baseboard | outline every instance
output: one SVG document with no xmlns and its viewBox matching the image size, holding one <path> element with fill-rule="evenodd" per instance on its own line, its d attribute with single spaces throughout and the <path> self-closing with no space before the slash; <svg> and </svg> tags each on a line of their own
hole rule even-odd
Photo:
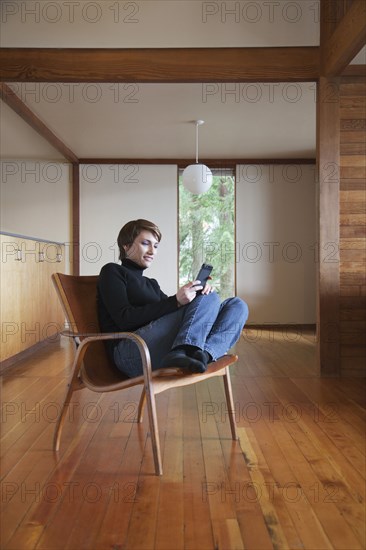
<svg viewBox="0 0 366 550">
<path fill-rule="evenodd" d="M 40 341 L 26 349 L 6 359 L 0 363 L 0 376 L 4 374 L 15 365 L 19 363 L 19 361 L 27 359 L 29 357 L 37 351 L 50 343 L 50 339 L 48 337 L 47 339 Z M 52 342 L 59 340 L 60 336 L 55 334 L 52 338 Z"/>
<path fill-rule="evenodd" d="M 245 325 L 244 329 L 260 329 L 264 330 L 267 329 L 274 330 L 276 329 L 281 330 L 285 329 L 287 330 L 292 328 L 296 330 L 303 330 L 316 331 L 316 323 L 311 323 L 307 324 L 301 323 L 265 323 L 253 324 L 249 323 Z"/>
</svg>

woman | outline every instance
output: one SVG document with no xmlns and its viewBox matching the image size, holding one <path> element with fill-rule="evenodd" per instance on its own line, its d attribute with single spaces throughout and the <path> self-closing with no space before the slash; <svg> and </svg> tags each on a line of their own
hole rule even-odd
<svg viewBox="0 0 366 550">
<path fill-rule="evenodd" d="M 224 355 L 239 338 L 248 315 L 247 305 L 240 298 L 230 298 L 221 303 L 218 295 L 208 283 L 203 288 L 199 281 L 190 282 L 180 288 L 176 294 L 169 297 L 162 292 L 157 281 L 144 276 L 143 272 L 151 265 L 157 252 L 162 233 L 154 223 L 139 218 L 123 226 L 117 239 L 122 265 L 110 263 L 103 267 L 100 273 L 98 285 L 98 312 L 100 325 L 102 332 L 117 332 L 121 331 L 134 332 L 143 338 L 149 348 L 153 370 L 164 367 L 182 367 L 194 372 L 205 372 L 208 363 Z M 142 374 L 142 365 L 137 346 L 130 340 L 116 340 L 107 342 L 108 353 L 119 370 L 129 377 L 134 377 Z"/>
</svg>

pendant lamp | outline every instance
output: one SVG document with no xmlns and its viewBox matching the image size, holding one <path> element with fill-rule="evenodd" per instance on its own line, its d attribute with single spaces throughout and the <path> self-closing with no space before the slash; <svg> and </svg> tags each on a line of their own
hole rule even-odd
<svg viewBox="0 0 366 550">
<path fill-rule="evenodd" d="M 184 170 L 182 175 L 182 179 L 184 187 L 192 193 L 197 195 L 202 194 L 208 191 L 212 184 L 212 178 L 213 178 L 211 170 L 205 165 L 198 162 L 198 127 L 204 123 L 203 119 L 195 121 L 196 129 L 196 163 L 188 166 Z"/>
</svg>

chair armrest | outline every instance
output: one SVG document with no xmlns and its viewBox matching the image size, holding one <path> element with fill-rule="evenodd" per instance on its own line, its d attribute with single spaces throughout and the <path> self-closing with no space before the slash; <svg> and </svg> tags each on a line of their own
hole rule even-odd
<svg viewBox="0 0 366 550">
<path fill-rule="evenodd" d="M 82 336 L 82 333 L 78 333 L 68 330 L 64 330 L 59 332 L 60 335 L 71 338 L 74 338 Z"/>
<path fill-rule="evenodd" d="M 80 333 L 74 333 L 67 331 L 69 336 L 76 338 L 81 336 L 83 337 L 77 349 L 75 360 L 75 364 L 78 365 L 78 369 L 80 369 L 85 353 L 90 345 L 96 342 L 120 339 L 129 339 L 135 342 L 138 348 L 142 362 L 145 385 L 149 386 L 151 384 L 152 376 L 152 372 L 150 354 L 149 350 L 144 340 L 136 334 L 131 332 L 126 332 L 90 334 L 91 335 Z"/>
<path fill-rule="evenodd" d="M 106 333 L 98 332 L 100 333 L 92 332 L 85 332 L 87 333 L 80 332 L 76 332 L 69 330 L 64 330 L 60 332 L 61 335 L 72 338 L 83 338 L 90 337 L 95 338 L 93 337 L 99 338 L 97 337 L 104 335 L 119 334 L 121 333 Z"/>
</svg>

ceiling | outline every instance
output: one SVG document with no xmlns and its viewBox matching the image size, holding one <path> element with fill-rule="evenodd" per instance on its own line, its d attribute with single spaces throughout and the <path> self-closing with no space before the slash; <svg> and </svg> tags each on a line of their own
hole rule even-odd
<svg viewBox="0 0 366 550">
<path fill-rule="evenodd" d="M 9 85 L 32 111 L 37 115 L 56 136 L 80 158 L 187 158 L 195 157 L 195 126 L 191 121 L 202 119 L 206 122 L 199 130 L 199 157 L 204 158 L 312 158 L 315 154 L 315 83 L 214 84 L 103 84 L 23 83 Z M 6 105 L 2 104 L 2 158 L 27 158 L 62 159 L 61 155 L 49 145 L 31 129 Z"/>
<path fill-rule="evenodd" d="M 208 159 L 314 158 L 316 137 L 316 102 L 314 82 L 291 83 L 155 84 L 29 83 L 8 83 L 12 89 L 49 129 L 79 158 L 164 159 L 195 158 L 195 127 L 192 121 L 202 118 L 206 123 L 199 129 L 199 157 Z M 216 2 L 143 0 L 129 3 L 104 2 L 100 4 L 81 1 L 74 4 L 72 15 L 65 2 L 47 2 L 47 11 L 38 3 L 33 3 L 39 14 L 28 13 L 26 3 L 16 0 L 4 14 L 1 41 L 2 47 L 156 47 L 205 47 L 315 45 L 319 44 L 318 2 L 290 3 L 285 0 L 273 3 L 273 14 L 267 2 L 233 2 L 229 4 Z M 62 156 L 1 100 L 1 157 L 9 159 L 27 159 L 64 160 Z M 353 62 L 364 64 L 366 59 L 365 47 Z M 262 17 L 254 21 L 254 7 Z M 122 9 L 116 20 L 116 4 Z M 295 6 L 302 16 L 295 18 Z M 234 7 L 238 13 L 231 13 L 229 7 Z"/>
</svg>

